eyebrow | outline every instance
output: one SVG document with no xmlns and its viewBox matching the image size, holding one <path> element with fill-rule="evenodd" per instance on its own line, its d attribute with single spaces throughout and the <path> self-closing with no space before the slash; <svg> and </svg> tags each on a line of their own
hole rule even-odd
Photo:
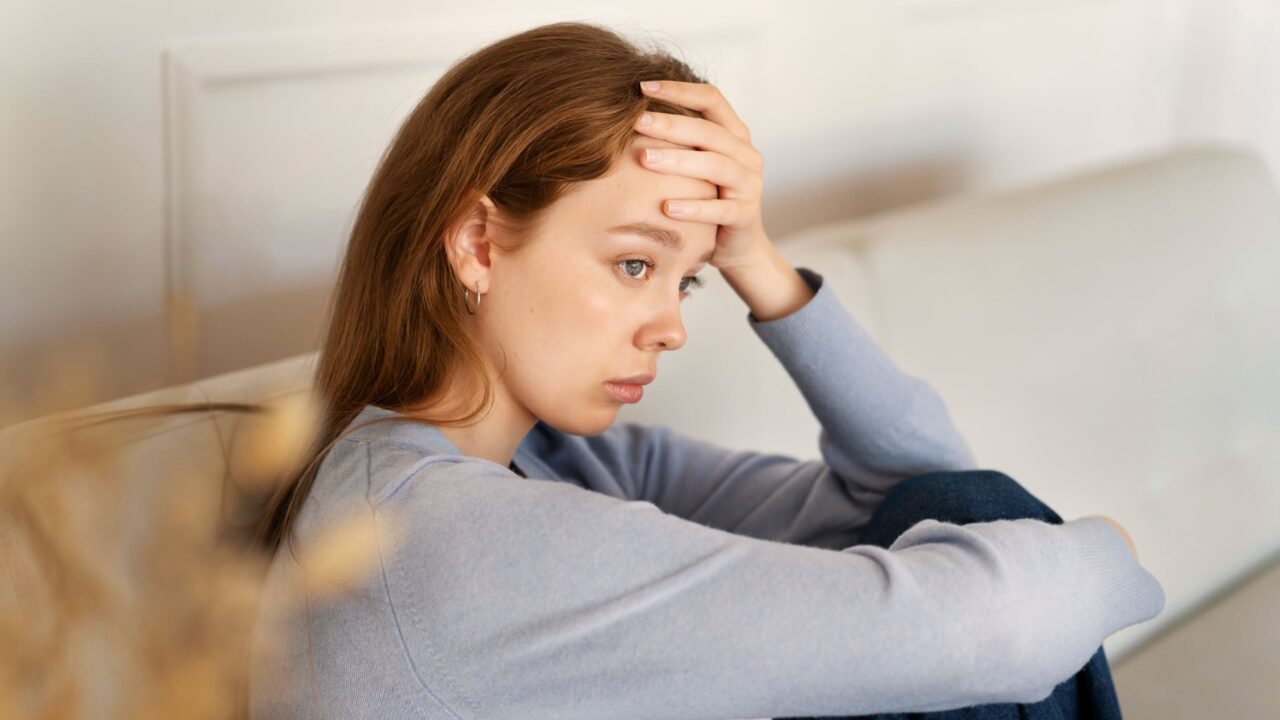
<svg viewBox="0 0 1280 720">
<path fill-rule="evenodd" d="M 648 238 L 678 252 L 681 248 L 683 239 L 680 233 L 645 222 L 636 222 L 616 226 L 606 229 L 607 233 L 634 235 Z M 699 262 L 708 262 L 714 252 L 714 248 L 697 261 Z"/>
</svg>

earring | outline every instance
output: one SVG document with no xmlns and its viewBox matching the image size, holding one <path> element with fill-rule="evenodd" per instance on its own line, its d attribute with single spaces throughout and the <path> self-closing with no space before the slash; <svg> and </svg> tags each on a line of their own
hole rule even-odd
<svg viewBox="0 0 1280 720">
<path fill-rule="evenodd" d="M 480 305 L 482 294 L 477 291 L 476 295 L 477 299 L 475 310 L 471 309 L 469 301 L 470 289 L 464 286 L 464 303 L 470 315 L 475 315 Z"/>
</svg>

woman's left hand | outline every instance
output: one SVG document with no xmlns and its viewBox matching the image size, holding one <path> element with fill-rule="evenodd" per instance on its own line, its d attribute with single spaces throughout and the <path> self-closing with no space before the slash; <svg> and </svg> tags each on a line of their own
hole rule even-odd
<svg viewBox="0 0 1280 720">
<path fill-rule="evenodd" d="M 761 210 L 763 156 L 751 143 L 749 131 L 717 87 L 711 84 L 661 80 L 656 91 L 640 84 L 645 95 L 701 111 L 703 118 L 649 111 L 653 123 L 645 125 L 643 116 L 635 126 L 635 130 L 645 135 L 694 149 L 661 148 L 662 160 L 650 161 L 641 153 L 642 165 L 658 172 L 679 174 L 706 180 L 718 186 L 718 199 L 682 199 L 666 201 L 664 212 L 675 219 L 717 224 L 716 248 L 710 263 L 722 271 L 746 268 L 770 257 L 773 249 L 763 229 Z M 670 206 L 676 201 L 686 210 L 676 213 Z"/>
</svg>

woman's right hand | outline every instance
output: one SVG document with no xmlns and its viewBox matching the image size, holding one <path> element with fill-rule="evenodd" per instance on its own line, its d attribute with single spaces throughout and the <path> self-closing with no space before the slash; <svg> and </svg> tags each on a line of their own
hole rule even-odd
<svg viewBox="0 0 1280 720">
<path fill-rule="evenodd" d="M 1111 518 L 1103 515 L 1092 515 L 1086 517 L 1095 517 L 1104 520 L 1114 528 L 1123 538 L 1136 559 L 1138 559 L 1138 555 L 1132 539 L 1125 529 L 1117 522 Z"/>
</svg>

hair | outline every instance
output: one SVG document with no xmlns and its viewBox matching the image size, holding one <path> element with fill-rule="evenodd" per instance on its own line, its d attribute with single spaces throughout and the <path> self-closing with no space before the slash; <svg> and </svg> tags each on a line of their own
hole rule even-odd
<svg viewBox="0 0 1280 720">
<path fill-rule="evenodd" d="M 360 202 L 329 305 L 311 391 L 318 405 L 317 428 L 301 460 L 263 501 L 248 542 L 271 554 L 286 540 L 292 548 L 292 524 L 329 450 L 348 432 L 385 421 L 466 427 L 484 418 L 495 398 L 481 348 L 466 328 L 464 286 L 455 276 L 445 245 L 450 231 L 487 195 L 495 207 L 491 219 L 512 242 L 497 247 L 504 252 L 517 252 L 537 229 L 546 211 L 575 183 L 596 179 L 611 171 L 637 136 L 633 124 L 646 109 L 701 118 L 700 111 L 643 95 L 638 87 L 641 80 L 662 79 L 699 83 L 708 82 L 686 63 L 660 48 L 645 48 L 603 26 L 579 22 L 561 22 L 539 26 L 491 43 L 452 64 L 407 116 L 383 153 Z M 160 405 L 74 417 L 69 424 L 83 427 L 127 418 L 218 411 L 259 414 L 269 411 L 265 404 L 210 402 Z M 479 389 L 472 406 L 458 414 L 427 412 L 421 408 L 438 395 L 452 388 Z M 396 411 L 398 415 L 348 427 L 368 404 Z"/>
</svg>

